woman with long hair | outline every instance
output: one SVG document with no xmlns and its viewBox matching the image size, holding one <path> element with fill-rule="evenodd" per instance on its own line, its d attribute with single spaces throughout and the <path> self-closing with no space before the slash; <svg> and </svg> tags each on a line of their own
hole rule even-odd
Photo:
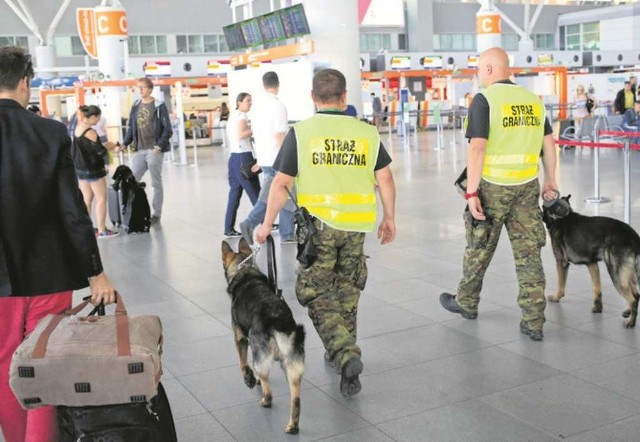
<svg viewBox="0 0 640 442">
<path fill-rule="evenodd" d="M 96 105 L 80 106 L 79 111 L 80 118 L 74 131 L 73 148 L 73 157 L 79 181 L 79 186 L 89 213 L 91 215 L 94 198 L 96 205 L 96 220 L 97 224 L 96 237 L 100 239 L 111 238 L 119 234 L 106 228 L 107 197 L 106 170 L 106 162 L 108 150 L 114 150 L 116 146 L 113 142 L 102 143 L 94 127 L 101 118 L 101 109 Z"/>
<path fill-rule="evenodd" d="M 241 165 L 250 163 L 254 158 L 251 138 L 253 134 L 247 114 L 251 108 L 252 102 L 251 94 L 239 93 L 236 99 L 236 110 L 230 114 L 227 129 L 229 141 L 230 155 L 228 166 L 229 194 L 225 218 L 224 235 L 228 237 L 241 236 L 240 232 L 236 231 L 234 227 L 236 222 L 237 210 L 244 190 L 247 194 L 252 204 L 255 205 L 260 191 L 260 186 L 257 176 L 247 180 L 241 173 Z"/>
</svg>

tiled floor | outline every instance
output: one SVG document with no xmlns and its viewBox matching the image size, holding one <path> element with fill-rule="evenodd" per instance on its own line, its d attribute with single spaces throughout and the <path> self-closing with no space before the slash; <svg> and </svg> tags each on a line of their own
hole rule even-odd
<svg viewBox="0 0 640 442">
<path fill-rule="evenodd" d="M 464 202 L 451 185 L 464 166 L 466 152 L 459 133 L 445 132 L 444 149 L 436 150 L 435 132 L 421 134 L 406 147 L 400 138 L 382 139 L 390 147 L 397 190 L 397 241 L 380 247 L 371 233 L 367 241 L 370 275 L 359 309 L 359 342 L 363 350 L 363 391 L 353 399 L 343 399 L 338 390 L 338 377 L 323 361 L 323 347 L 304 309 L 298 305 L 293 292 L 295 245 L 278 246 L 280 283 L 297 320 L 307 327 L 306 366 L 302 395 L 301 431 L 297 437 L 283 434 L 288 414 L 288 389 L 281 369 L 274 364 L 272 374 L 275 399 L 272 410 L 259 407 L 259 389 L 247 390 L 240 375 L 230 327 L 230 302 L 225 290 L 220 248 L 227 195 L 226 156 L 220 147 L 199 148 L 199 167 L 165 165 L 165 209 L 161 225 L 153 228 L 150 234 L 120 236 L 99 242 L 105 267 L 114 284 L 123 293 L 131 314 L 160 314 L 165 328 L 164 383 L 169 394 L 181 442 L 289 440 L 376 441 L 547 441 L 558 440 L 597 441 L 608 440 L 631 441 L 640 439 L 640 330 L 623 329 L 621 312 L 625 306 L 603 269 L 604 313 L 592 315 L 587 268 L 571 268 L 566 295 L 560 304 L 548 304 L 544 342 L 532 342 L 518 331 L 519 311 L 516 302 L 517 287 L 509 243 L 504 237 L 486 277 L 478 321 L 468 321 L 442 310 L 437 299 L 441 291 L 454 290 L 460 276 L 464 241 L 462 215 Z M 622 153 L 610 149 L 600 154 L 602 194 L 611 197 L 613 202 L 599 206 L 585 204 L 582 199 L 593 194 L 593 153 L 579 149 L 560 152 L 560 186 L 563 193 L 571 193 L 575 211 L 623 218 Z M 635 153 L 632 163 L 632 225 L 640 228 L 639 159 Z M 549 294 L 556 288 L 555 265 L 549 244 L 543 251 Z M 239 221 L 250 210 L 246 197 L 239 212 Z"/>
</svg>

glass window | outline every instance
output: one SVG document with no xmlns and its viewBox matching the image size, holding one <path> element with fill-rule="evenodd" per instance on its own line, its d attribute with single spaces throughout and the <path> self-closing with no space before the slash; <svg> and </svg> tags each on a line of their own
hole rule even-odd
<svg viewBox="0 0 640 442">
<path fill-rule="evenodd" d="M 14 38 L 12 37 L 4 36 L 0 36 L 0 46 L 6 46 L 13 45 L 14 43 Z"/>
<path fill-rule="evenodd" d="M 592 23 L 584 23 L 582 26 L 583 34 L 582 32 L 583 50 L 598 50 L 599 48 L 600 35 L 599 34 L 599 23 L 596 22 Z"/>
<path fill-rule="evenodd" d="M 555 42 L 553 34 L 532 34 L 535 49 L 555 49 Z"/>
<path fill-rule="evenodd" d="M 131 36 L 131 34 L 128 38 L 128 42 L 129 54 L 134 55 L 136 55 L 140 54 L 139 36 Z"/>
<path fill-rule="evenodd" d="M 24 36 L 17 36 L 16 35 L 14 44 L 25 49 L 28 49 L 28 38 Z"/>
<path fill-rule="evenodd" d="M 157 52 L 155 36 L 151 35 L 139 35 L 140 41 L 140 54 L 156 54 Z"/>
<path fill-rule="evenodd" d="M 216 53 L 219 51 L 218 48 L 218 35 L 212 34 L 208 34 L 210 35 L 205 35 L 203 36 L 204 44 L 204 52 L 207 53 Z"/>
<path fill-rule="evenodd" d="M 188 53 L 187 36 L 183 35 L 177 35 L 176 38 L 176 42 L 177 50 L 178 54 L 181 54 Z"/>
<path fill-rule="evenodd" d="M 167 37 L 163 35 L 157 35 L 156 37 L 157 53 L 160 54 L 164 54 L 168 53 Z"/>
<path fill-rule="evenodd" d="M 567 35 L 566 38 L 566 44 L 565 46 L 566 50 L 581 50 L 581 40 L 580 35 Z"/>
<path fill-rule="evenodd" d="M 191 53 L 202 53 L 204 52 L 203 41 L 202 35 L 189 35 L 188 37 L 187 35 L 188 48 L 188 52 Z"/>
<path fill-rule="evenodd" d="M 223 35 L 220 35 L 219 38 L 219 48 L 220 52 L 229 52 L 229 49 L 226 40 Z"/>
<path fill-rule="evenodd" d="M 79 36 L 71 36 L 72 55 L 77 56 L 82 56 L 86 55 L 86 52 Z"/>
<path fill-rule="evenodd" d="M 398 34 L 398 49 L 401 50 L 406 50 L 407 48 L 407 43 L 406 34 Z"/>
</svg>

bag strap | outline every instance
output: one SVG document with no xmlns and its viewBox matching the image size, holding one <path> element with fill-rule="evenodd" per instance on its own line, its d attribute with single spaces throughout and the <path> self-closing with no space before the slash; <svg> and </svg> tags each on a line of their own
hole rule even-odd
<svg viewBox="0 0 640 442">
<path fill-rule="evenodd" d="M 129 323 L 127 313 L 122 296 L 116 291 L 116 312 L 115 310 L 116 322 L 117 352 L 117 356 L 131 356 L 129 330 Z M 37 359 L 44 358 L 49 340 L 52 333 L 63 319 L 77 314 L 85 308 L 90 302 L 88 296 L 84 301 L 75 307 L 67 310 L 60 314 L 54 316 L 39 337 L 31 357 Z M 101 312 L 98 305 L 90 315 L 96 311 Z"/>
<path fill-rule="evenodd" d="M 282 290 L 278 288 L 277 277 L 277 272 L 276 255 L 274 242 L 273 238 L 270 234 L 267 238 L 267 257 L 268 277 L 269 283 L 273 285 L 276 293 L 282 299 Z"/>
<path fill-rule="evenodd" d="M 297 210 L 301 209 L 300 208 L 296 200 L 293 196 L 291 192 L 287 186 L 284 186 L 290 198 L 294 204 Z"/>
</svg>

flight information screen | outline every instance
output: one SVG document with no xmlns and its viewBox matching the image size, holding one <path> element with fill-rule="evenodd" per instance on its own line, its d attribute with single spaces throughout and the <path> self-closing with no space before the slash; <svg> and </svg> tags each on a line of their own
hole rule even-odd
<svg viewBox="0 0 640 442">
<path fill-rule="evenodd" d="M 241 49 L 246 47 L 245 40 L 239 23 L 234 24 L 223 27 L 224 34 L 229 50 L 233 51 L 234 50 Z"/>
<path fill-rule="evenodd" d="M 257 19 L 253 19 L 247 20 L 240 22 L 240 25 L 245 42 L 247 47 L 251 47 L 256 46 L 263 44 L 262 34 L 261 34 Z"/>
<path fill-rule="evenodd" d="M 264 42 L 272 42 L 286 39 L 286 35 L 279 12 L 272 13 L 257 17 L 258 23 L 262 36 Z"/>
<path fill-rule="evenodd" d="M 309 34 L 310 32 L 303 5 L 301 4 L 297 4 L 293 6 L 278 11 L 285 31 L 286 37 L 289 38 L 301 35 Z"/>
</svg>

